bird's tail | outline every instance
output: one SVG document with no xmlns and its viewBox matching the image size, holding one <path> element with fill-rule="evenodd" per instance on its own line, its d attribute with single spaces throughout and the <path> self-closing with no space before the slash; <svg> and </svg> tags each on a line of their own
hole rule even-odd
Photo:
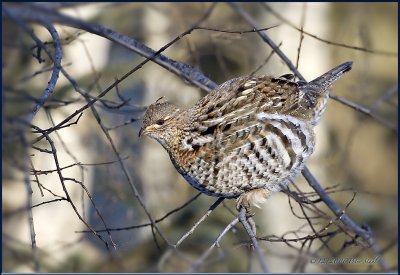
<svg viewBox="0 0 400 275">
<path fill-rule="evenodd" d="M 351 70 L 353 62 L 349 61 L 342 64 L 334 68 L 317 78 L 309 82 L 308 85 L 316 86 L 319 87 L 320 92 L 323 92 L 327 90 L 333 83 L 335 81 L 340 78 L 343 74 Z"/>
<path fill-rule="evenodd" d="M 305 93 L 303 98 L 312 111 L 312 124 L 315 125 L 317 124 L 321 116 L 324 111 L 329 98 L 329 94 L 328 89 L 331 85 L 345 73 L 352 69 L 352 62 L 346 62 L 334 68 L 317 78 L 305 84 L 301 90 Z"/>
</svg>

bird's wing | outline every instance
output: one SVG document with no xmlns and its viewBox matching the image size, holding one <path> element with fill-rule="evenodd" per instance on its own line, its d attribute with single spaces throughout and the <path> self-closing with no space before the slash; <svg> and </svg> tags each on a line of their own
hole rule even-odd
<svg viewBox="0 0 400 275">
<path fill-rule="evenodd" d="M 243 77 L 234 79 L 226 82 L 221 85 L 214 91 L 205 97 L 197 103 L 194 109 L 196 114 L 194 122 L 195 127 L 198 127 L 200 132 L 206 131 L 208 133 L 212 132 L 209 128 L 220 125 L 227 124 L 242 118 L 247 119 L 248 114 L 254 114 L 262 112 L 270 113 L 291 114 L 299 107 L 299 103 L 301 99 L 301 93 L 298 83 L 289 80 L 285 78 L 274 78 L 267 76 L 262 76 L 258 77 Z"/>
<path fill-rule="evenodd" d="M 285 79 L 266 77 L 239 78 L 223 84 L 200 101 L 193 110 L 196 114 L 196 118 L 193 122 L 193 129 L 183 141 L 182 148 L 187 149 L 183 154 L 186 163 L 185 172 L 198 184 L 204 184 L 213 191 L 217 192 L 237 193 L 247 189 L 252 189 L 262 185 L 267 181 L 278 181 L 286 176 L 291 167 L 300 163 L 302 155 L 310 152 L 303 152 L 303 148 L 310 142 L 305 135 L 297 130 L 303 128 L 308 130 L 306 123 L 299 118 L 293 117 L 287 114 L 296 107 L 299 90 L 297 84 Z M 239 184 L 233 188 L 231 184 Z"/>
</svg>

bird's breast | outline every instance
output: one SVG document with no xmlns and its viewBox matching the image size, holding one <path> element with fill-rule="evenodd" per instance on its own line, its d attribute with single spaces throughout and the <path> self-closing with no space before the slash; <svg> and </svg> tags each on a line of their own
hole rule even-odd
<svg viewBox="0 0 400 275">
<path fill-rule="evenodd" d="M 259 188 L 275 191 L 290 178 L 295 177 L 302 169 L 306 161 L 313 151 L 315 142 L 313 130 L 311 124 L 289 115 L 275 114 L 260 112 L 252 116 L 248 116 L 234 121 L 229 125 L 221 124 L 213 134 L 190 136 L 183 139 L 179 153 L 171 157 L 177 169 L 193 187 L 209 195 L 228 197 L 236 197 L 249 190 Z"/>
</svg>

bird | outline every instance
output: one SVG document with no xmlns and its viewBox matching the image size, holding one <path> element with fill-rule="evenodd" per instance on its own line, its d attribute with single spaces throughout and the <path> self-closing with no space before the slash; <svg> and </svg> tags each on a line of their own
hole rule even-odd
<svg viewBox="0 0 400 275">
<path fill-rule="evenodd" d="M 239 77 L 226 81 L 202 98 L 190 108 L 181 108 L 169 102 L 162 97 L 148 107 L 143 117 L 142 126 L 139 132 L 139 137 L 145 135 L 159 142 L 168 153 L 175 168 L 189 184 L 206 195 L 229 199 L 236 199 L 236 207 L 248 209 L 253 206 L 258 207 L 273 193 L 283 189 L 300 174 L 315 147 L 315 135 L 314 128 L 318 123 L 326 107 L 329 97 L 329 89 L 336 80 L 353 68 L 350 60 L 334 68 L 311 81 L 294 81 L 294 75 L 290 74 L 274 77 L 266 75 L 256 76 L 252 75 Z"/>
</svg>

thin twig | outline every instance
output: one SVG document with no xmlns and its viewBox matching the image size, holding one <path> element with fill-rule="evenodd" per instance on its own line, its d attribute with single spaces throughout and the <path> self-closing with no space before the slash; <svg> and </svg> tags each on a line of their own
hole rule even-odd
<svg viewBox="0 0 400 275">
<path fill-rule="evenodd" d="M 98 234 L 97 233 L 85 220 L 78 211 L 74 203 L 71 198 L 65 185 L 64 178 L 60 169 L 56 147 L 55 147 L 54 143 L 47 133 L 43 132 L 44 135 L 51 148 L 52 152 L 53 159 L 57 169 L 57 173 L 63 190 L 65 194 L 66 198 L 72 207 L 75 213 L 78 217 L 86 226 L 88 228 L 92 231 L 94 235 L 98 237 L 105 245 L 108 251 L 109 247 L 108 242 L 104 240 L 102 236 Z M 27 125 L 27 121 L 19 119 L 15 119 L 16 122 L 25 125 Z M 37 126 L 30 124 L 30 128 L 31 127 L 39 131 L 43 130 L 41 129 Z"/>
<path fill-rule="evenodd" d="M 95 163 L 83 163 L 79 162 L 68 165 L 60 168 L 61 171 L 75 166 L 96 166 L 113 164 L 118 162 L 116 159 L 115 161 L 111 161 Z M 46 175 L 50 173 L 57 172 L 57 169 L 52 169 L 50 170 L 31 170 L 32 175 L 33 174 L 35 173 L 38 175 L 42 174 Z M 128 158 L 129 157 L 124 157 L 123 160 L 127 160 Z"/>
<path fill-rule="evenodd" d="M 380 104 L 386 101 L 398 91 L 398 85 L 396 82 L 396 84 L 392 86 L 387 90 L 370 106 L 370 110 L 373 112 L 377 109 Z"/>
<path fill-rule="evenodd" d="M 191 235 L 200 224 L 209 216 L 212 212 L 224 199 L 225 198 L 219 198 L 215 203 L 211 205 L 208 211 L 192 226 L 190 230 L 179 239 L 175 245 L 175 248 L 179 247 L 184 240 Z"/>
<path fill-rule="evenodd" d="M 116 86 L 125 79 L 132 74 L 143 67 L 147 63 L 154 60 L 156 58 L 164 51 L 186 35 L 190 34 L 194 29 L 198 25 L 194 25 L 193 27 L 178 36 L 161 48 L 156 52 L 152 50 L 154 53 L 152 56 L 148 57 L 142 62 L 117 80 L 96 97 L 94 97 L 84 106 L 77 110 L 72 114 L 59 123 L 54 127 L 44 130 L 48 134 L 54 131 L 59 129 L 70 120 L 77 115 L 83 112 L 83 111 L 91 106 L 97 101 L 104 96 Z M 205 87 L 199 84 L 198 87 L 205 89 L 206 91 L 210 91 L 217 86 L 214 82 L 207 78 L 200 72 L 191 68 L 187 65 L 178 67 L 183 71 L 180 75 L 185 71 L 190 72 L 190 77 L 192 77 L 195 84 L 202 81 L 201 79 L 207 79 L 208 87 Z M 43 44 L 36 36 L 32 31 L 27 31 L 38 44 Z M 197 24 L 199 24 L 209 16 L 213 6 L 212 6 L 201 19 Z M 45 137 L 41 136 L 32 141 L 33 144 L 39 141 Z M 182 64 L 176 61 L 173 61 L 173 64 Z M 147 46 L 143 46 L 147 48 Z M 78 86 L 77 84 L 74 86 Z M 108 31 L 112 32 L 111 30 Z"/>
<path fill-rule="evenodd" d="M 239 217 L 237 217 L 232 220 L 218 236 L 214 242 L 212 244 L 201 256 L 192 266 L 190 270 L 188 272 L 193 273 L 191 272 L 195 272 L 200 265 L 204 262 L 211 253 L 214 248 L 220 246 L 219 244 L 222 239 L 226 233 L 228 233 L 239 221 Z"/>
<path fill-rule="evenodd" d="M 382 51 L 369 49 L 361 47 L 339 43 L 325 39 L 319 37 L 315 35 L 303 30 L 303 28 L 299 28 L 295 26 L 295 25 L 285 18 L 280 14 L 271 8 L 271 6 L 266 3 L 260 3 L 264 8 L 280 20 L 288 25 L 292 28 L 297 30 L 304 34 L 317 40 L 326 43 L 326 44 L 341 47 L 350 49 L 369 53 L 374 54 L 389 56 L 397 57 L 398 53 L 394 52 Z"/>
<path fill-rule="evenodd" d="M 239 31 L 235 30 L 222 30 L 213 28 L 205 27 L 196 27 L 192 29 L 197 30 L 205 30 L 215 32 L 225 33 L 232 34 L 246 34 L 258 32 L 269 30 L 273 28 L 275 28 L 279 26 L 279 25 L 269 27 L 256 29 Z"/>
<path fill-rule="evenodd" d="M 59 35 L 53 25 L 46 23 L 48 22 L 43 22 L 43 25 L 47 28 L 51 35 L 54 42 L 55 52 L 54 57 L 52 60 L 54 64 L 52 74 L 46 88 L 38 100 L 38 103 L 34 107 L 28 117 L 28 121 L 32 121 L 33 118 L 39 110 L 45 103 L 54 91 L 59 75 L 61 67 L 62 52 Z M 14 20 L 19 20 L 18 18 L 14 18 Z"/>
<path fill-rule="evenodd" d="M 31 158 L 29 158 L 29 160 L 30 166 L 32 170 L 35 177 L 35 180 L 36 182 L 42 198 L 43 197 L 44 197 L 43 189 L 41 188 L 41 184 L 40 184 L 37 171 L 34 168 L 34 166 Z"/>
<path fill-rule="evenodd" d="M 376 253 L 380 250 L 377 245 L 373 239 L 370 231 L 365 230 L 356 224 L 348 215 L 343 213 L 343 212 L 340 208 L 326 192 L 310 171 L 306 166 L 302 172 L 303 175 L 306 179 L 310 185 L 318 194 L 321 198 L 326 204 L 337 216 L 341 216 L 341 221 L 354 232 L 365 240 L 371 247 Z M 389 272 L 389 266 L 383 257 L 380 257 L 379 262 L 381 266 L 385 272 Z"/>
<path fill-rule="evenodd" d="M 77 180 L 73 178 L 69 178 L 65 177 L 64 180 L 65 181 L 71 181 L 76 183 L 80 185 L 85 192 L 93 206 L 102 223 L 105 228 L 105 232 L 106 231 L 113 246 L 116 251 L 117 247 L 112 237 L 111 232 L 108 227 L 103 217 L 103 216 L 98 209 L 88 189 L 87 188 L 82 182 Z"/>
<path fill-rule="evenodd" d="M 252 76 L 260 70 L 261 70 L 261 68 L 267 64 L 270 60 L 275 52 L 275 51 L 272 50 L 268 56 L 266 58 L 263 63 L 259 65 L 256 69 L 251 72 L 250 76 Z M 279 47 L 283 44 L 281 43 L 277 46 Z"/>
<path fill-rule="evenodd" d="M 256 32 L 277 54 L 282 60 L 297 77 L 302 81 L 306 81 L 297 68 L 289 59 L 279 48 L 268 35 L 264 32 Z M 330 92 L 330 97 L 335 100 L 345 105 L 355 109 L 363 113 L 368 115 L 373 118 L 382 123 L 393 130 L 397 132 L 397 127 L 389 123 L 383 119 L 376 115 L 371 112 L 370 110 L 360 106 L 350 101 L 340 97 L 334 95 Z M 246 21 L 256 29 L 259 29 L 257 22 L 237 3 L 230 3 L 230 4 L 234 10 L 238 12 Z"/>
<path fill-rule="evenodd" d="M 340 208 L 329 196 L 318 182 L 312 175 L 310 171 L 306 167 L 302 172 L 308 182 L 316 191 L 320 196 L 323 201 L 337 214 L 341 212 Z M 275 50 L 278 55 L 288 66 L 295 74 L 299 79 L 305 81 L 305 79 L 299 72 L 288 58 L 264 32 L 258 32 L 257 34 L 267 43 Z M 351 225 L 352 230 L 357 233 L 361 233 L 363 237 L 371 246 L 374 251 L 379 251 L 377 244 L 373 241 L 372 237 L 363 230 L 353 221 L 346 215 L 342 218 L 345 220 Z M 258 25 L 256 21 L 245 11 L 241 7 L 238 3 L 230 3 L 231 7 L 236 11 L 250 24 L 257 29 Z M 384 270 L 389 270 L 389 267 L 383 258 L 381 256 L 380 263 Z"/>
<path fill-rule="evenodd" d="M 330 93 L 329 97 L 361 113 L 371 117 L 375 119 L 377 121 L 381 123 L 392 130 L 397 133 L 399 131 L 398 130 L 397 126 L 387 121 L 381 117 L 375 114 L 369 109 L 365 107 L 359 105 L 351 101 L 341 97 L 334 95 Z"/>
<path fill-rule="evenodd" d="M 180 206 L 170 211 L 162 217 L 153 221 L 156 223 L 158 223 L 164 220 L 172 214 L 177 212 L 181 210 L 194 201 L 203 193 L 198 193 L 198 194 Z M 142 224 L 136 225 L 131 226 L 115 228 L 108 228 L 109 231 L 122 231 L 136 229 L 145 227 L 150 226 L 153 224 L 151 223 L 146 223 Z M 92 231 L 84 230 L 82 231 L 75 231 L 75 233 L 88 233 Z M 95 230 L 98 232 L 103 232 L 107 230 L 105 230 Z"/>
<path fill-rule="evenodd" d="M 26 188 L 27 194 L 26 207 L 28 216 L 28 220 L 30 232 L 32 252 L 33 256 L 34 268 L 35 273 L 40 271 L 40 266 L 37 249 L 36 240 L 36 235 L 35 231 L 34 224 L 32 209 L 32 196 L 33 192 L 29 176 L 28 161 L 29 157 L 28 150 L 29 147 L 25 135 L 25 133 L 21 133 L 21 142 L 23 149 L 23 159 L 22 159 L 25 170 L 24 177 L 24 181 Z"/>
<path fill-rule="evenodd" d="M 260 247 L 259 247 L 257 239 L 249 223 L 248 223 L 246 215 L 247 215 L 247 212 L 245 208 L 240 208 L 239 220 L 242 224 L 251 240 L 252 243 L 255 250 L 260 263 L 262 269 L 264 273 L 269 273 L 267 265 L 265 259 L 265 257 L 261 251 Z"/>
<path fill-rule="evenodd" d="M 125 47 L 158 64 L 170 71 L 182 77 L 191 83 L 209 92 L 214 86 L 200 71 L 186 64 L 172 60 L 167 57 L 160 54 L 162 52 L 157 52 L 138 41 L 112 30 L 99 25 L 87 22 L 61 14 L 55 10 L 36 5 L 30 5 L 29 11 L 26 7 L 14 6 L 9 6 L 3 5 L 3 10 L 7 10 L 7 13 L 28 21 L 41 22 L 44 18 L 50 22 L 63 24 L 64 25 L 80 29 L 99 35 Z M 189 29 L 189 33 L 194 30 L 193 29 Z M 179 36 L 177 40 L 178 40 L 183 36 Z"/>
<path fill-rule="evenodd" d="M 78 158 L 73 154 L 65 143 L 63 139 L 58 131 L 54 132 L 61 144 L 65 151 L 75 162 L 75 163 L 79 163 Z M 84 191 L 82 187 L 81 195 L 81 199 L 82 215 L 85 220 L 86 218 L 86 209 L 84 197 Z M 55 124 L 53 117 L 50 110 L 45 109 L 46 113 L 47 116 L 52 126 L 56 125 Z M 82 184 L 83 184 L 85 172 L 85 168 L 81 165 L 78 165 L 80 173 L 80 176 Z M 114 247 L 116 247 L 111 237 L 110 235 L 110 238 Z M 97 210 L 96 206 L 93 207 Z"/>
<path fill-rule="evenodd" d="M 8 218 L 12 216 L 22 212 L 25 211 L 29 211 L 29 208 L 25 206 L 26 207 L 22 207 L 9 212 L 4 212 L 3 214 L 3 218 Z M 45 201 L 31 206 L 30 208 L 32 209 L 38 207 L 42 205 L 45 205 L 51 203 L 62 201 L 67 201 L 67 199 L 63 197 L 62 198 L 49 200 L 50 201 Z"/>
<path fill-rule="evenodd" d="M 31 74 L 27 76 L 22 77 L 20 80 L 20 82 L 24 82 L 28 81 L 33 78 L 39 75 L 49 71 L 52 71 L 54 64 L 47 66 L 42 69 L 38 70 Z M 73 63 L 62 64 L 63 67 L 67 67 L 71 65 Z"/>
<path fill-rule="evenodd" d="M 271 235 L 257 238 L 260 240 L 262 240 L 270 242 L 285 242 L 283 243 L 290 242 L 299 242 L 304 240 L 317 239 L 325 238 L 330 237 L 333 235 L 335 235 L 341 231 L 338 230 L 334 230 L 336 231 L 333 231 L 318 235 L 308 235 L 303 237 L 293 238 L 288 238 L 280 237 L 275 235 Z"/>
<path fill-rule="evenodd" d="M 71 83 L 74 88 L 82 95 L 86 98 L 88 102 L 87 105 L 80 109 L 79 112 L 76 112 L 71 116 L 60 123 L 55 127 L 52 128 L 52 132 L 60 127 L 71 118 L 75 115 L 87 108 L 90 107 L 98 122 L 110 143 L 111 146 L 117 157 L 123 171 L 126 177 L 133 192 L 144 210 L 146 214 L 149 218 L 152 224 L 152 228 L 154 227 L 166 242 L 169 243 L 152 219 L 150 214 L 147 210 L 129 174 L 124 162 L 122 160 L 106 128 L 101 122 L 101 120 L 96 110 L 93 106 L 93 103 L 97 100 L 89 100 L 88 96 L 84 91 L 80 89 L 75 80 L 74 80 L 68 75 L 64 69 L 61 69 L 62 72 Z M 98 98 L 103 96 L 115 86 L 132 73 L 139 69 L 146 63 L 159 55 L 163 51 L 170 46 L 180 39 L 185 35 L 190 33 L 194 28 L 208 17 L 213 9 L 214 5 L 212 5 L 202 18 L 190 29 L 181 35 L 176 38 L 158 51 L 151 56 L 122 77 L 98 96 Z M 41 47 L 45 49 L 47 47 L 34 35 L 35 34 L 26 27 L 24 29 L 30 34 Z M 33 141 L 33 143 L 39 141 L 43 136 Z M 110 29 L 108 32 L 109 33 L 113 32 Z M 46 134 L 51 132 L 46 130 Z M 59 16 L 64 17 L 60 13 Z M 101 25 L 97 27 L 103 28 Z M 20 24 L 24 25 L 21 21 Z"/>
<path fill-rule="evenodd" d="M 284 62 L 289 68 L 293 73 L 301 79 L 305 79 L 304 78 L 297 69 L 296 67 L 282 51 L 274 42 L 273 40 L 269 38 L 270 37 L 264 33 L 266 32 L 257 32 L 258 35 L 269 45 Z M 253 17 L 241 8 L 240 4 L 239 4 L 235 2 L 232 2 L 228 4 L 239 14 L 240 14 L 243 19 L 256 29 L 261 29 L 258 24 L 253 18 Z"/>
<path fill-rule="evenodd" d="M 306 7 L 307 3 L 303 3 L 302 6 L 301 21 L 300 36 L 299 45 L 297 50 L 296 67 L 298 70 L 300 57 L 301 48 L 304 37 L 303 31 L 305 22 Z"/>
<path fill-rule="evenodd" d="M 130 120 L 124 122 L 124 123 L 116 125 L 112 127 L 108 127 L 107 129 L 108 131 L 117 129 L 118 128 L 126 126 L 138 121 L 140 119 L 134 118 L 133 118 L 129 119 Z"/>
</svg>

